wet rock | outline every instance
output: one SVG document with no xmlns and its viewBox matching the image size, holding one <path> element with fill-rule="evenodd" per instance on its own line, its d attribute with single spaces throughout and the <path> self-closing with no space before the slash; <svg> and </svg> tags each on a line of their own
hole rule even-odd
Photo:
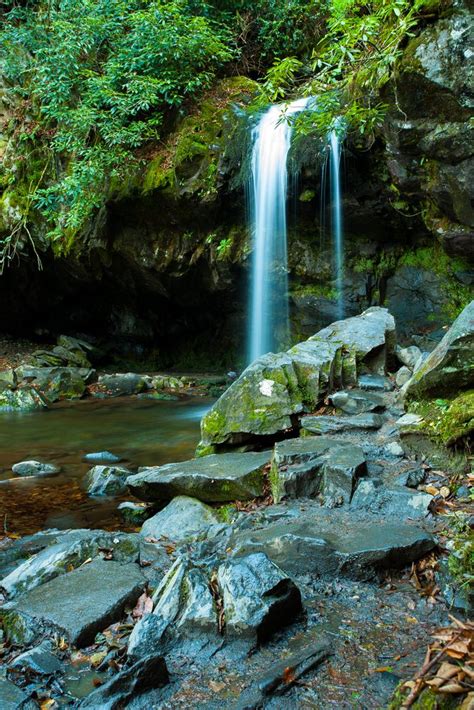
<svg viewBox="0 0 474 710">
<path fill-rule="evenodd" d="M 48 402 L 45 398 L 36 388 L 29 386 L 24 386 L 15 390 L 7 389 L 0 391 L 0 412 L 15 412 L 39 410 L 48 408 Z"/>
<path fill-rule="evenodd" d="M 380 415 L 371 413 L 358 414 L 358 415 L 342 417 L 334 416 L 307 416 L 302 418 L 301 425 L 304 430 L 314 434 L 329 434 L 354 430 L 362 430 L 379 429 L 383 424 L 383 419 Z"/>
<path fill-rule="evenodd" d="M 361 448 L 353 445 L 345 445 L 332 448 L 329 452 L 323 470 L 322 493 L 324 497 L 325 505 L 332 506 L 336 505 L 348 504 L 351 500 L 359 478 L 365 474 L 366 470 L 366 460 L 363 452 Z"/>
<path fill-rule="evenodd" d="M 17 381 L 15 370 L 11 368 L 10 369 L 2 370 L 0 372 L 0 390 L 4 388 L 8 388 L 13 389 L 16 387 Z"/>
<path fill-rule="evenodd" d="M 364 390 L 373 391 L 389 391 L 393 390 L 393 385 L 388 378 L 380 375 L 363 374 L 359 376 L 358 383 L 359 387 Z"/>
<path fill-rule="evenodd" d="M 275 445 L 270 476 L 273 497 L 276 503 L 283 498 L 314 497 L 322 492 L 328 501 L 341 498 L 341 503 L 349 502 L 357 478 L 365 473 L 366 465 L 363 450 L 347 441 L 323 437 L 302 437 L 304 438 L 286 440 Z"/>
<path fill-rule="evenodd" d="M 298 344 L 285 353 L 268 354 L 254 361 L 227 390 L 204 417 L 201 423 L 201 442 L 198 450 L 200 454 L 209 453 L 222 444 L 238 445 L 256 436 L 272 435 L 294 427 L 297 416 L 305 410 L 312 411 L 333 387 L 355 384 L 359 364 L 376 373 L 384 370 L 387 360 L 391 359 L 395 342 L 395 326 L 392 316 L 384 308 L 370 308 L 359 316 L 334 323 L 306 341 Z"/>
<path fill-rule="evenodd" d="M 141 525 L 149 518 L 153 508 L 145 503 L 138 503 L 130 501 L 126 501 L 119 504 L 118 510 L 122 519 L 127 523 L 134 525 Z"/>
<path fill-rule="evenodd" d="M 405 395 L 410 399 L 437 396 L 445 392 L 451 392 L 472 386 L 474 382 L 474 301 L 470 302 L 458 317 L 437 346 L 415 371 L 412 378 L 405 387 Z"/>
<path fill-rule="evenodd" d="M 290 656 L 275 666 L 263 676 L 252 683 L 249 688 L 245 689 L 242 693 L 234 710 L 256 710 L 264 706 L 267 699 L 274 696 L 280 696 L 284 694 L 307 673 L 311 671 L 332 654 L 331 645 L 326 640 L 311 645 L 306 649 Z"/>
<path fill-rule="evenodd" d="M 163 652 L 169 644 L 175 644 L 184 639 L 189 640 L 193 637 L 210 636 L 217 640 L 218 625 L 216 610 L 209 586 L 210 580 L 208 572 L 196 566 L 186 557 L 177 559 L 163 579 L 153 595 L 154 611 L 142 618 L 135 626 L 130 637 L 127 651 L 128 657 L 134 660 L 145 655 L 151 647 L 157 652 Z M 202 647 L 199 641 L 198 648 Z"/>
<path fill-rule="evenodd" d="M 49 401 L 54 402 L 63 399 L 74 399 L 82 397 L 85 392 L 86 384 L 94 380 L 95 375 L 95 371 L 91 369 L 79 367 L 41 367 L 27 366 L 23 365 L 16 369 L 16 373 L 19 380 L 24 380 L 31 381 L 35 387 L 46 396 Z"/>
<path fill-rule="evenodd" d="M 67 365 L 75 367 L 90 368 L 91 364 L 84 352 L 80 349 L 71 350 L 64 347 L 64 346 L 59 345 L 53 348 L 52 353 L 62 359 Z"/>
<path fill-rule="evenodd" d="M 129 372 L 130 373 L 119 373 L 111 375 L 103 375 L 99 377 L 99 384 L 106 388 L 108 392 L 111 396 L 134 395 L 147 389 L 147 383 L 145 378 L 141 375 Z"/>
<path fill-rule="evenodd" d="M 0 581 L 0 587 L 8 597 L 12 597 L 34 588 L 70 570 L 78 567 L 88 559 L 97 555 L 100 549 L 110 550 L 115 560 L 134 560 L 138 558 L 139 547 L 138 536 L 121 533 L 107 533 L 103 531 L 75 531 L 73 536 L 62 535 L 59 539 L 66 537 L 65 541 L 56 542 L 26 559 L 10 573 Z"/>
<path fill-rule="evenodd" d="M 339 575 L 360 579 L 369 579 L 374 576 L 377 570 L 392 567 L 401 567 L 414 561 L 434 548 L 436 543 L 432 536 L 414 524 L 405 522 L 398 517 L 383 517 L 359 515 L 356 510 L 350 511 L 323 508 L 315 502 L 305 500 L 302 504 L 295 503 L 290 506 L 276 506 L 265 510 L 251 528 L 236 531 L 229 545 L 237 556 L 259 551 L 265 552 L 272 561 L 290 575 L 298 574 Z M 366 482 L 361 481 L 354 495 Z"/>
<path fill-rule="evenodd" d="M 57 345 L 62 347 L 72 353 L 83 353 L 93 362 L 101 359 L 104 357 L 104 353 L 95 345 L 83 339 L 65 335 L 60 335 L 57 340 Z"/>
<path fill-rule="evenodd" d="M 88 485 L 87 490 L 89 495 L 94 496 L 102 496 L 113 495 L 125 490 L 127 477 L 131 475 L 130 471 L 123 467 L 108 466 L 102 465 L 96 465 L 87 474 Z"/>
<path fill-rule="evenodd" d="M 122 458 L 108 451 L 103 451 L 101 452 L 97 452 L 89 453 L 83 456 L 83 460 L 87 462 L 94 463 L 116 463 L 121 462 Z"/>
<path fill-rule="evenodd" d="M 43 640 L 40 644 L 16 657 L 10 665 L 10 668 L 23 673 L 31 673 L 41 676 L 49 676 L 54 675 L 60 672 L 62 668 L 61 662 L 52 651 L 52 643 L 48 640 Z"/>
<path fill-rule="evenodd" d="M 276 443 L 273 455 L 270 476 L 270 481 L 274 500 L 277 504 L 282 498 L 315 497 L 320 491 L 323 472 L 322 468 L 326 460 L 325 455 L 331 446 L 337 445 L 338 441 L 332 441 L 322 437 L 305 437 L 296 439 L 291 439 Z"/>
<path fill-rule="evenodd" d="M 66 636 L 70 644 L 80 647 L 92 642 L 96 633 L 120 618 L 126 605 L 135 603 L 144 586 L 144 578 L 138 566 L 132 563 L 122 565 L 118 562 L 96 559 L 80 568 L 55 578 L 35 588 L 19 597 L 16 601 L 7 603 L 0 611 L 1 618 L 7 615 L 9 621 L 6 630 L 7 638 L 11 639 L 10 629 L 23 619 L 35 623 L 39 631 L 44 630 L 48 633 L 60 632 Z"/>
<path fill-rule="evenodd" d="M 346 414 L 352 415 L 381 410 L 385 408 L 384 400 L 380 395 L 362 390 L 356 389 L 351 390 L 336 392 L 330 395 L 329 398 L 333 405 Z"/>
<path fill-rule="evenodd" d="M 399 457 L 403 457 L 404 455 L 404 450 L 400 444 L 400 443 L 396 441 L 391 441 L 393 442 L 389 442 L 385 447 L 385 450 L 389 455 Z"/>
<path fill-rule="evenodd" d="M 406 366 L 402 366 L 397 372 L 395 376 L 395 381 L 398 387 L 402 387 L 404 385 L 411 379 L 412 373 L 410 369 Z"/>
<path fill-rule="evenodd" d="M 145 537 L 159 538 L 164 537 L 177 542 L 183 541 L 190 538 L 195 538 L 204 536 L 211 526 L 216 526 L 222 523 L 215 511 L 210 507 L 193 498 L 185 496 L 177 496 L 164 509 L 146 521 L 142 527 L 141 534 Z"/>
<path fill-rule="evenodd" d="M 266 639 L 276 630 L 294 621 L 302 608 L 300 591 L 289 577 L 262 553 L 255 553 L 242 558 L 232 559 L 220 566 L 217 573 L 217 580 L 221 591 L 224 607 L 226 637 L 249 637 L 259 642 Z"/>
<path fill-rule="evenodd" d="M 396 347 L 396 353 L 397 357 L 400 362 L 412 371 L 414 370 L 415 366 L 422 356 L 422 351 L 415 345 L 404 348 Z"/>
<path fill-rule="evenodd" d="M 415 488 L 424 482 L 426 477 L 426 473 L 425 469 L 421 468 L 413 468 L 399 475 L 396 481 L 398 485 L 405 486 L 411 488 Z"/>
<path fill-rule="evenodd" d="M 389 516 L 396 516 L 402 519 L 407 518 L 426 517 L 432 496 L 428 494 L 413 491 L 402 487 L 382 485 L 381 481 L 373 480 L 362 480 L 355 491 L 350 507 L 366 510 L 375 513 L 383 513 Z"/>
<path fill-rule="evenodd" d="M 147 691 L 159 688 L 167 684 L 169 679 L 166 663 L 163 657 L 152 653 L 141 659 L 132 665 L 127 666 L 114 676 L 106 683 L 90 694 L 78 704 L 78 708 L 89 708 L 93 710 L 116 710 L 127 706 L 128 701 L 135 699 Z"/>
<path fill-rule="evenodd" d="M 13 465 L 12 468 L 13 473 L 20 476 L 36 476 L 40 477 L 53 475 L 61 471 L 61 467 L 52 464 L 40 462 L 35 460 L 28 461 L 23 461 Z"/>
<path fill-rule="evenodd" d="M 358 316 L 335 322 L 317 333 L 312 339 L 327 339 L 333 342 L 342 342 L 347 349 L 354 351 L 358 362 L 364 362 L 374 372 L 383 375 L 387 366 L 392 359 L 396 343 L 396 332 L 394 318 L 386 308 L 371 307 Z"/>
<path fill-rule="evenodd" d="M 4 710 L 37 710 L 38 706 L 33 700 L 31 700 L 28 694 L 6 679 L 0 678 L 0 707 Z"/>
<path fill-rule="evenodd" d="M 185 495 L 207 502 L 226 502 L 236 500 L 247 500 L 262 495 L 264 486 L 263 468 L 270 462 L 271 452 L 251 453 L 232 453 L 208 456 L 179 463 L 167 464 L 163 466 L 146 468 L 127 479 L 127 484 L 134 495 L 143 500 L 170 500 L 176 496 Z"/>
</svg>

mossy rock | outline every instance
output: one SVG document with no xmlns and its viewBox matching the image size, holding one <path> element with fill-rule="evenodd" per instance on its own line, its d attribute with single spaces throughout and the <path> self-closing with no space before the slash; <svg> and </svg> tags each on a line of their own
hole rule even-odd
<svg viewBox="0 0 474 710">
<path fill-rule="evenodd" d="M 257 83 L 246 77 L 234 77 L 224 79 L 201 99 L 193 112 L 182 120 L 175 132 L 169 137 L 163 149 L 153 157 L 148 164 L 143 178 L 142 187 L 144 194 L 157 190 L 164 191 L 176 198 L 185 194 L 198 196 L 200 200 L 210 201 L 216 196 L 220 178 L 220 164 L 238 119 L 232 109 L 233 105 L 246 105 L 255 94 Z"/>
</svg>

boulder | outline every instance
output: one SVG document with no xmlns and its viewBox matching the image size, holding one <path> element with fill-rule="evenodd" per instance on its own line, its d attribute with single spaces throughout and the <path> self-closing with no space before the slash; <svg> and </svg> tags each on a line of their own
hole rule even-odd
<svg viewBox="0 0 474 710">
<path fill-rule="evenodd" d="M 10 668 L 28 674 L 33 674 L 37 676 L 50 676 L 58 674 L 62 670 L 62 665 L 58 657 L 54 654 L 52 645 L 49 640 L 45 640 L 31 649 L 17 656 L 10 665 Z"/>
<path fill-rule="evenodd" d="M 45 395 L 49 401 L 53 402 L 63 399 L 73 399 L 82 397 L 86 389 L 86 385 L 94 380 L 95 376 L 95 371 L 89 368 L 77 367 L 42 367 L 23 365 L 16 369 L 16 374 L 19 380 L 25 380 L 33 383 L 35 387 Z"/>
<path fill-rule="evenodd" d="M 15 464 L 11 467 L 14 474 L 21 476 L 32 476 L 43 477 L 53 475 L 61 471 L 61 467 L 54 464 L 40 462 L 35 460 L 28 461 L 23 461 Z"/>
<path fill-rule="evenodd" d="M 44 629 L 47 634 L 60 633 L 65 635 L 70 644 L 80 647 L 85 646 L 93 641 L 95 634 L 120 618 L 126 606 L 135 603 L 143 589 L 145 580 L 139 566 L 133 563 L 125 564 L 97 559 L 80 568 L 57 577 L 27 592 L 14 601 L 4 605 L 0 611 L 0 616 L 4 621 L 7 638 L 13 642 L 12 631 L 23 622 L 34 623 L 39 633 Z"/>
<path fill-rule="evenodd" d="M 210 591 L 210 577 L 207 571 L 194 565 L 187 557 L 181 557 L 176 560 L 157 588 L 152 598 L 154 607 L 153 612 L 143 617 L 135 626 L 130 637 L 127 652 L 128 657 L 134 660 L 146 655 L 151 647 L 156 652 L 163 652 L 169 645 L 184 639 L 188 640 L 195 636 L 207 635 L 217 640 L 218 622 L 214 601 Z"/>
<path fill-rule="evenodd" d="M 142 527 L 141 534 L 145 537 L 157 538 L 165 537 L 175 542 L 180 542 L 191 538 L 195 539 L 204 536 L 211 526 L 216 526 L 222 523 L 214 509 L 193 498 L 185 496 L 177 496 L 164 509 L 146 521 Z"/>
<path fill-rule="evenodd" d="M 225 623 L 225 632 L 227 637 L 250 638 L 258 642 L 265 640 L 276 630 L 293 622 L 302 609 L 301 596 L 299 589 L 292 580 L 263 553 L 255 553 L 242 558 L 230 559 L 218 568 L 217 579 L 223 603 Z"/>
<path fill-rule="evenodd" d="M 335 447 L 330 449 L 323 469 L 322 492 L 325 504 L 331 507 L 335 505 L 341 505 L 350 503 L 359 478 L 365 474 L 366 470 L 366 460 L 363 452 L 360 447 L 349 444 Z"/>
<path fill-rule="evenodd" d="M 239 378 L 231 385 L 203 418 L 201 424 L 201 441 L 197 451 L 201 455 L 210 453 L 223 445 L 239 445 L 248 440 L 275 434 L 296 427 L 298 416 L 305 411 L 313 411 L 330 390 L 338 386 L 356 384 L 359 368 L 383 374 L 387 362 L 392 359 L 396 339 L 394 319 L 386 309 L 374 307 L 367 310 L 359 316 L 334 323 L 307 340 L 282 353 L 264 355 L 248 366 Z"/>
<path fill-rule="evenodd" d="M 87 357 L 82 349 L 70 349 L 58 344 L 52 351 L 52 354 L 62 358 L 67 365 L 75 367 L 90 368 L 91 364 Z"/>
<path fill-rule="evenodd" d="M 396 347 L 396 355 L 399 361 L 408 368 L 413 371 L 417 363 L 422 356 L 422 351 L 415 345 L 404 348 Z"/>
<path fill-rule="evenodd" d="M 474 299 L 461 313 L 454 322 L 441 341 L 415 371 L 410 381 L 406 384 L 404 391 L 408 399 L 428 398 L 454 392 L 474 386 Z"/>
<path fill-rule="evenodd" d="M 102 531 L 78 530 L 71 535 L 63 534 L 57 538 L 53 538 L 51 544 L 27 558 L 0 581 L 0 589 L 9 597 L 13 597 L 30 590 L 54 578 L 80 566 L 87 560 L 98 555 L 101 549 L 110 550 L 114 560 L 134 560 L 138 558 L 139 550 L 138 536 L 121 533 L 110 533 Z"/>
<path fill-rule="evenodd" d="M 120 373 L 100 376 L 98 381 L 100 385 L 104 387 L 111 396 L 134 395 L 147 389 L 147 383 L 146 378 L 139 374 L 128 372 L 130 373 Z"/>
<path fill-rule="evenodd" d="M 133 494 L 141 500 L 152 501 L 163 501 L 170 500 L 176 496 L 190 496 L 206 502 L 228 502 L 236 500 L 248 500 L 263 494 L 264 486 L 263 468 L 269 463 L 271 456 L 270 452 L 251 453 L 232 453 L 208 456 L 179 463 L 172 463 L 157 467 L 144 468 L 127 479 L 127 484 Z"/>
<path fill-rule="evenodd" d="M 262 512 L 257 523 L 247 529 L 243 527 L 235 532 L 229 544 L 236 556 L 247 555 L 254 552 L 265 552 L 270 559 L 289 575 L 310 574 L 335 576 L 339 575 L 359 579 L 370 579 L 381 569 L 408 565 L 434 548 L 436 543 L 433 537 L 419 526 L 402 520 L 398 516 L 388 517 L 358 515 L 355 511 L 322 508 L 317 502 L 306 500 L 302 503 L 275 506 Z"/>
<path fill-rule="evenodd" d="M 118 510 L 123 521 L 129 524 L 138 526 L 143 524 L 150 516 L 153 511 L 153 507 L 143 502 L 139 503 L 131 501 L 124 501 L 118 505 Z"/>
<path fill-rule="evenodd" d="M 346 441 L 322 437 L 304 437 L 279 442 L 275 445 L 270 475 L 270 479 L 274 501 L 277 503 L 284 498 L 314 497 L 321 493 L 329 500 L 341 499 L 341 503 L 349 502 L 358 477 L 366 472 L 366 462 L 362 449 Z"/>
<path fill-rule="evenodd" d="M 424 518 L 428 513 L 429 506 L 432 500 L 432 496 L 428 494 L 419 492 L 398 485 L 387 486 L 378 480 L 363 480 L 358 485 L 351 502 L 351 507 L 357 509 L 368 511 L 377 514 L 383 513 L 389 516 L 395 516 L 400 519 L 415 518 Z"/>
<path fill-rule="evenodd" d="M 346 391 L 341 391 L 331 394 L 329 398 L 334 407 L 340 410 L 346 414 L 352 415 L 381 410 L 385 409 L 385 404 L 382 396 L 378 394 L 358 389 L 353 389 Z"/>
<path fill-rule="evenodd" d="M 157 654 L 151 653 L 135 663 L 123 668 L 108 681 L 79 702 L 78 709 L 88 708 L 92 710 L 115 710 L 129 706 L 128 702 L 137 699 L 142 694 L 153 689 L 159 688 L 167 684 L 169 680 L 165 659 Z"/>
<path fill-rule="evenodd" d="M 17 412 L 39 410 L 48 408 L 48 402 L 45 398 L 35 387 L 29 386 L 24 386 L 15 390 L 5 389 L 0 391 L 0 412 Z"/>
<path fill-rule="evenodd" d="M 303 430 L 315 434 L 329 434 L 347 431 L 362 430 L 380 429 L 385 421 L 380 415 L 372 413 L 363 413 L 358 415 L 342 417 L 336 416 L 327 416 L 323 415 L 317 416 L 306 416 L 301 419 L 301 425 Z"/>
<path fill-rule="evenodd" d="M 0 390 L 4 389 L 15 389 L 17 382 L 16 374 L 14 369 L 10 368 L 11 369 L 1 370 L 0 373 Z"/>
<path fill-rule="evenodd" d="M 88 494 L 92 496 L 99 496 L 114 495 L 126 489 L 126 479 L 131 473 L 127 468 L 114 466 L 96 465 L 88 472 L 87 477 L 88 484 L 87 489 Z"/>
</svg>

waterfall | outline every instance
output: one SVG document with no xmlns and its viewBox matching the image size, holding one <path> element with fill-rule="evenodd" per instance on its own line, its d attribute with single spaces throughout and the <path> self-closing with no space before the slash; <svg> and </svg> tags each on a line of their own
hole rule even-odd
<svg viewBox="0 0 474 710">
<path fill-rule="evenodd" d="M 294 124 L 286 119 L 306 109 L 309 99 L 300 99 L 291 103 L 271 106 L 263 115 L 252 132 L 252 158 L 249 191 L 250 215 L 254 245 L 253 249 L 250 292 L 250 311 L 248 361 L 252 361 L 266 352 L 283 349 L 289 346 L 288 272 L 287 263 L 287 227 L 286 210 L 288 179 L 287 170 L 287 160 Z"/>
<path fill-rule="evenodd" d="M 330 151 L 330 189 L 331 211 L 331 226 L 333 246 L 335 275 L 337 298 L 337 316 L 339 320 L 344 318 L 343 288 L 344 278 L 344 257 L 343 234 L 343 226 L 341 194 L 340 166 L 342 151 L 342 146 L 339 134 L 340 128 L 339 123 L 337 122 L 329 137 Z"/>
</svg>

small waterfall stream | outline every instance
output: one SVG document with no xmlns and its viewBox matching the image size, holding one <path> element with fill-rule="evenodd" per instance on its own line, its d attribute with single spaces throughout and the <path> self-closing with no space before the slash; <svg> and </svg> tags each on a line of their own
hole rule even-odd
<svg viewBox="0 0 474 710">
<path fill-rule="evenodd" d="M 265 353 L 286 348 L 289 344 L 288 282 L 287 267 L 287 227 L 286 210 L 288 179 L 287 170 L 287 158 L 291 143 L 293 128 L 292 122 L 286 119 L 305 109 L 310 100 L 305 98 L 288 103 L 271 106 L 263 115 L 252 133 L 252 159 L 249 191 L 250 215 L 254 245 L 250 289 L 250 309 L 248 363 Z"/>
<path fill-rule="evenodd" d="M 341 190 L 340 167 L 342 151 L 342 145 L 339 134 L 339 126 L 337 125 L 331 132 L 329 137 L 330 149 L 330 189 L 331 211 L 331 225 L 337 298 L 337 316 L 339 320 L 344 318 L 343 288 L 344 274 L 343 220 L 341 197 Z"/>
</svg>

